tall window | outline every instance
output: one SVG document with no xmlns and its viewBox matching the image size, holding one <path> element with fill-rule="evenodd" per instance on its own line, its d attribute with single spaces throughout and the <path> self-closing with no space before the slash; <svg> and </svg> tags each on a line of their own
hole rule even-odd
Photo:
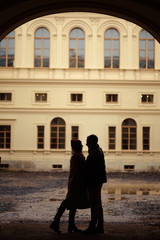
<svg viewBox="0 0 160 240">
<path fill-rule="evenodd" d="M 139 67 L 142 68 L 147 69 L 154 68 L 154 39 L 152 35 L 145 30 L 142 30 L 140 34 L 139 43 Z"/>
<path fill-rule="evenodd" d="M 37 126 L 37 148 L 39 149 L 43 149 L 44 147 L 44 126 Z"/>
<path fill-rule="evenodd" d="M 13 67 L 14 65 L 14 59 L 15 43 L 15 34 L 13 30 L 12 32 L 7 35 L 0 43 L 0 67 Z"/>
<path fill-rule="evenodd" d="M 45 28 L 44 27 L 37 29 L 37 31 L 35 33 L 35 50 L 34 65 L 35 67 L 39 67 L 41 68 L 45 67 L 49 67 L 49 60 L 50 42 L 50 36 L 49 31 Z"/>
<path fill-rule="evenodd" d="M 150 127 L 143 127 L 143 150 L 149 150 L 150 148 Z"/>
<path fill-rule="evenodd" d="M 107 68 L 119 68 L 119 32 L 115 29 L 113 28 L 109 28 L 105 33 L 104 40 L 104 67 Z"/>
<path fill-rule="evenodd" d="M 137 148 L 137 127 L 136 122 L 132 119 L 127 119 L 123 121 L 122 126 L 122 150 L 136 150 Z"/>
<path fill-rule="evenodd" d="M 77 140 L 78 138 L 79 140 L 79 126 L 72 126 L 71 129 L 72 133 L 71 134 L 71 139 Z"/>
<path fill-rule="evenodd" d="M 69 64 L 70 68 L 84 68 L 84 44 L 85 38 L 83 30 L 82 30 L 79 28 L 74 28 L 70 33 L 70 53 Z"/>
<path fill-rule="evenodd" d="M 116 127 L 112 126 L 108 128 L 109 140 L 109 150 L 115 150 L 116 144 Z"/>
<path fill-rule="evenodd" d="M 1 125 L 0 128 L 0 149 L 10 149 L 11 139 L 11 126 L 9 125 Z"/>
<path fill-rule="evenodd" d="M 54 118 L 51 122 L 51 138 L 50 145 L 51 149 L 64 149 L 65 147 L 65 121 L 61 118 Z"/>
</svg>

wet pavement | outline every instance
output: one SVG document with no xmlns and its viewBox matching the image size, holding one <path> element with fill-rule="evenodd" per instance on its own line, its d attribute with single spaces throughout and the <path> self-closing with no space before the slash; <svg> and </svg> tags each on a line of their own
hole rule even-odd
<svg viewBox="0 0 160 240">
<path fill-rule="evenodd" d="M 64 172 L 0 172 L 0 221 L 1 225 L 0 232 L 1 234 L 8 224 L 14 228 L 14 224 L 44 224 L 48 230 L 48 226 L 52 220 L 60 203 L 64 198 L 67 191 L 67 183 L 68 173 Z M 157 230 L 160 226 L 160 173 L 108 173 L 108 180 L 107 184 L 104 184 L 102 191 L 102 196 L 105 226 L 107 225 L 114 229 L 113 226 L 117 226 L 121 225 L 125 226 L 148 226 L 153 227 Z M 85 210 L 78 210 L 76 216 L 76 223 L 84 228 L 88 226 L 88 222 L 90 218 L 90 209 Z M 68 218 L 68 211 L 66 211 L 63 216 L 61 223 L 63 229 L 67 226 Z"/>
</svg>

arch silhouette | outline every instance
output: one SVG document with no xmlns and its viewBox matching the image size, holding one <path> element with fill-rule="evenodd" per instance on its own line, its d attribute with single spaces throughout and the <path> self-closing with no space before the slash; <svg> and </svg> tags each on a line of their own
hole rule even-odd
<svg viewBox="0 0 160 240">
<path fill-rule="evenodd" d="M 0 25 L 0 39 L 2 39 L 11 31 L 22 24 L 28 21 L 44 15 L 63 12 L 92 12 L 106 14 L 122 18 L 135 23 L 145 29 L 149 32 L 160 42 L 160 23 L 159 19 L 160 11 L 160 0 L 154 0 L 150 1 L 138 0 L 140 1 L 134 0 L 92 0 L 94 1 L 86 0 L 44 0 L 11 0 L 3 1 L 5 0 L 0 0 L 0 14 L 1 18 Z"/>
</svg>

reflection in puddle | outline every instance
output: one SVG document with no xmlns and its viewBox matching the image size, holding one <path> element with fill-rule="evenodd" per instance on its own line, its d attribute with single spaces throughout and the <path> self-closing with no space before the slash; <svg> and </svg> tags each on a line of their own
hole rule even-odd
<svg viewBox="0 0 160 240">
<path fill-rule="evenodd" d="M 112 187 L 105 185 L 102 190 L 103 190 L 104 193 L 110 195 L 119 195 L 119 198 L 113 196 L 108 198 L 110 200 L 122 200 L 126 198 L 122 198 L 121 195 L 155 195 L 160 196 L 160 185 L 156 186 L 158 185 L 153 186 L 153 188 L 149 188 L 148 185 L 141 187 L 143 186 L 136 186 L 138 185 L 132 186 L 134 185 L 130 186 L 129 185 L 125 186 L 118 186 Z"/>
</svg>

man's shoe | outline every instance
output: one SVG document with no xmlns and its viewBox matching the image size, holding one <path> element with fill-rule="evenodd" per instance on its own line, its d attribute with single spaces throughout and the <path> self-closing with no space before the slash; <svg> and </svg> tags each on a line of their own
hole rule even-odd
<svg viewBox="0 0 160 240">
<path fill-rule="evenodd" d="M 82 231 L 82 233 L 87 234 L 96 234 L 96 229 L 87 228 L 86 230 Z"/>
</svg>

